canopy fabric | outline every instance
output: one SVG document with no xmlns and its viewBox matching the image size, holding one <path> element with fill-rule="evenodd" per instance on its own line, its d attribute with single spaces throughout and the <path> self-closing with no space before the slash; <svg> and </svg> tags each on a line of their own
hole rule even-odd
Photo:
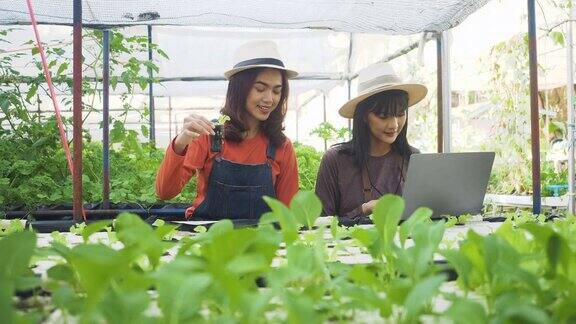
<svg viewBox="0 0 576 324">
<path fill-rule="evenodd" d="M 91 26 L 147 25 L 183 25 L 205 27 L 233 27 L 287 29 L 315 29 L 350 32 L 397 34 L 412 34 L 426 31 L 433 32 L 443 31 L 455 27 L 469 15 L 484 5 L 489 0 L 356 0 L 352 1 L 340 0 L 239 0 L 232 1 L 214 0 L 122 0 L 82 0 L 83 24 Z M 73 0 L 34 0 L 34 6 L 39 23 L 69 25 L 73 23 Z M 25 1 L 0 0 L 0 24 L 26 24 L 30 21 Z"/>
<path fill-rule="evenodd" d="M 312 89 L 327 91 L 336 85 L 346 81 L 349 76 L 403 47 L 412 41 L 420 39 L 420 35 L 404 36 L 397 36 L 373 34 L 354 34 L 339 32 L 308 30 L 252 30 L 221 28 L 202 28 L 183 26 L 155 26 L 152 30 L 152 40 L 169 55 L 169 60 L 157 54 L 153 59 L 160 69 L 154 76 L 165 81 L 154 89 L 155 96 L 188 96 L 192 97 L 221 96 L 225 95 L 227 83 L 223 75 L 225 71 L 234 65 L 233 54 L 235 48 L 248 41 L 265 39 L 273 41 L 277 44 L 285 65 L 300 73 L 300 78 L 291 82 L 291 94 L 296 96 Z M 31 61 L 40 59 L 30 54 L 31 45 L 26 42 L 32 39 L 33 34 L 29 26 L 22 26 L 11 30 L 0 44 L 0 55 L 4 52 L 18 52 L 26 54 L 12 59 L 12 68 L 25 76 L 35 76 L 39 72 Z M 72 27 L 42 25 L 40 31 L 47 48 L 57 46 L 64 50 L 63 59 L 72 60 Z M 89 63 L 97 58 L 99 45 L 91 38 L 84 38 L 84 55 Z M 120 29 L 124 36 L 146 36 L 147 31 L 145 26 L 135 26 Z M 84 77 L 102 77 L 102 69 L 84 71 Z M 135 56 L 143 60 L 147 60 L 147 52 L 139 52 Z M 123 93 L 126 89 L 119 85 L 112 93 Z M 68 69 L 64 70 L 65 75 L 72 76 L 71 64 Z M 128 57 L 120 56 L 119 61 L 127 61 Z M 141 70 L 142 76 L 148 75 L 146 70 Z M 11 27 L 0 27 L 0 30 Z M 112 74 L 120 74 L 118 70 Z"/>
</svg>

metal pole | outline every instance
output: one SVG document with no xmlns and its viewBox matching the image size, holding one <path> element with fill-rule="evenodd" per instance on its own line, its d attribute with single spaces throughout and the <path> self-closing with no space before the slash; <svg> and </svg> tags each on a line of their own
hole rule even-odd
<svg viewBox="0 0 576 324">
<path fill-rule="evenodd" d="M 178 114 L 176 113 L 175 117 L 174 115 L 175 119 L 175 131 L 176 137 L 179 133 Z"/>
<path fill-rule="evenodd" d="M 348 101 L 351 100 L 351 62 L 353 54 L 353 44 L 354 46 L 353 38 L 354 36 L 351 32 L 349 35 L 349 46 L 347 64 L 347 73 Z M 352 138 L 352 119 L 348 118 L 348 122 L 349 140 Z"/>
<path fill-rule="evenodd" d="M 83 208 L 82 173 L 82 0 L 74 0 L 73 5 L 73 140 L 74 148 L 73 159 L 74 163 L 73 174 L 73 216 L 74 220 L 79 222 L 83 220 L 82 212 Z"/>
<path fill-rule="evenodd" d="M 349 135 L 348 133 L 349 141 L 352 137 L 352 119 L 348 118 L 348 127 Z M 347 92 L 348 97 L 348 101 L 351 100 L 351 79 L 348 79 L 347 83 L 348 93 Z"/>
<path fill-rule="evenodd" d="M 326 95 L 327 94 L 323 93 L 323 121 L 325 124 L 327 119 L 326 116 Z M 324 151 L 328 150 L 327 149 L 327 140 L 328 139 L 324 138 Z"/>
<path fill-rule="evenodd" d="M 109 75 L 109 65 L 110 43 L 110 33 L 107 29 L 103 31 L 103 209 L 110 209 L 110 176 L 109 153 Z"/>
<path fill-rule="evenodd" d="M 169 129 L 169 139 L 172 140 L 172 111 L 171 96 L 169 96 L 168 99 L 168 105 Z"/>
<path fill-rule="evenodd" d="M 155 107 L 154 103 L 153 84 L 153 72 L 151 68 L 148 69 L 149 77 L 149 101 L 150 123 L 150 141 L 155 145 Z M 152 25 L 147 25 L 148 35 L 148 60 L 152 63 L 153 59 L 152 52 Z"/>
<path fill-rule="evenodd" d="M 299 142 L 299 122 L 300 112 L 300 108 L 298 105 L 295 110 L 296 118 L 296 142 Z"/>
<path fill-rule="evenodd" d="M 443 103 L 442 107 L 443 129 L 443 152 L 451 152 L 451 116 L 450 112 L 451 108 L 451 91 L 450 74 L 451 70 L 450 65 L 450 43 L 448 31 L 444 31 L 442 34 L 442 81 Z"/>
<path fill-rule="evenodd" d="M 437 149 L 438 153 L 443 153 L 443 132 L 444 134 L 443 125 L 443 79 L 442 81 L 443 73 L 443 69 L 442 62 L 443 64 L 442 55 L 442 34 L 438 33 L 436 36 L 437 52 Z"/>
<path fill-rule="evenodd" d="M 535 0 L 527 0 L 528 14 L 529 55 L 530 71 L 530 96 L 531 118 L 532 161 L 533 212 L 533 214 L 540 214 L 541 208 L 541 188 L 540 163 L 539 121 L 538 92 L 537 57 L 537 50 L 535 4 Z"/>
<path fill-rule="evenodd" d="M 574 189 L 574 175 L 575 171 L 574 164 L 574 133 L 575 129 L 574 110 L 573 95 L 574 97 L 573 62 L 573 41 L 572 26 L 573 10 L 571 5 L 572 1 L 570 1 L 569 9 L 570 7 L 569 19 L 566 25 L 567 49 L 567 82 L 566 86 L 567 108 L 567 140 L 569 144 L 568 161 L 568 214 L 575 214 Z"/>
</svg>

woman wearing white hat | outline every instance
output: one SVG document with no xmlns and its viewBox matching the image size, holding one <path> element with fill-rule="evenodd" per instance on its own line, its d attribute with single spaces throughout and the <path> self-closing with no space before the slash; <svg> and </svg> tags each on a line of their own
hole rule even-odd
<svg viewBox="0 0 576 324">
<path fill-rule="evenodd" d="M 288 79 L 295 77 L 297 73 L 284 67 L 275 44 L 269 41 L 258 41 L 245 44 L 236 51 L 234 67 L 226 72 L 225 76 L 229 81 L 225 103 L 221 113 L 230 119 L 224 126 L 222 142 L 215 138 L 214 125 L 204 117 L 192 114 L 184 120 L 183 129 L 168 148 L 157 176 L 156 191 L 160 199 L 169 199 L 179 194 L 184 186 L 196 172 L 198 178 L 197 196 L 191 207 L 186 210 L 185 218 L 216 219 L 230 218 L 245 219 L 257 219 L 269 209 L 261 197 L 265 195 L 275 197 L 287 205 L 298 190 L 297 162 L 292 144 L 283 133 L 283 124 L 289 92 Z"/>
<path fill-rule="evenodd" d="M 387 193 L 401 194 L 408 161 L 411 154 L 419 151 L 409 145 L 406 135 L 407 129 L 407 109 L 426 97 L 427 89 L 423 84 L 403 83 L 394 72 L 388 63 L 379 63 L 364 70 L 359 74 L 358 95 L 340 108 L 339 113 L 342 117 L 353 118 L 353 135 L 351 141 L 336 145 L 327 151 L 322 159 L 317 179 L 316 192 L 322 202 L 324 215 L 337 215 L 343 220 L 354 220 L 361 216 L 371 214 L 378 198 Z"/>
</svg>

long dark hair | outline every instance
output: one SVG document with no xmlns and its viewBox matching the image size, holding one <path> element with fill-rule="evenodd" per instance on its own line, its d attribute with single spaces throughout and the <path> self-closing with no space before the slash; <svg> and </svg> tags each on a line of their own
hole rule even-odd
<svg viewBox="0 0 576 324">
<path fill-rule="evenodd" d="M 248 130 L 245 120 L 248 113 L 246 106 L 247 99 L 257 77 L 265 68 L 251 68 L 233 75 L 229 81 L 225 104 L 221 110 L 221 114 L 229 116 L 230 120 L 225 124 L 224 139 L 234 142 L 239 142 L 243 140 L 243 133 Z M 277 70 L 281 73 L 282 81 L 281 96 L 276 108 L 273 110 L 268 119 L 260 124 L 260 129 L 268 138 L 272 145 L 278 148 L 283 144 L 286 138 L 283 132 L 283 123 L 287 107 L 287 101 L 289 93 L 289 86 L 286 72 L 282 70 Z"/>
<path fill-rule="evenodd" d="M 402 90 L 389 90 L 369 97 L 360 102 L 357 106 L 353 118 L 353 123 L 352 140 L 341 145 L 341 151 L 350 154 L 354 155 L 355 164 L 359 167 L 365 166 L 369 158 L 370 142 L 370 130 L 367 121 L 367 115 L 371 112 L 379 116 L 399 116 L 407 112 L 408 104 L 408 93 Z M 405 124 L 392 146 L 392 149 L 396 151 L 406 162 L 415 150 L 408 144 L 407 131 L 408 118 Z"/>
</svg>

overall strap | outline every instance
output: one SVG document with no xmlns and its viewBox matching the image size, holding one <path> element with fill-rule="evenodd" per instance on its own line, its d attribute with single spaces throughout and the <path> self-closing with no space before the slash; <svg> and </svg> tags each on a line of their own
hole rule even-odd
<svg viewBox="0 0 576 324">
<path fill-rule="evenodd" d="M 276 152 L 276 147 L 269 142 L 267 148 L 266 154 L 267 158 L 268 159 L 272 161 L 274 160 Z"/>
<path fill-rule="evenodd" d="M 372 196 L 372 187 L 371 189 L 369 178 L 367 166 L 361 167 L 362 171 L 362 176 L 363 188 L 364 202 L 368 202 L 371 200 Z"/>
</svg>

